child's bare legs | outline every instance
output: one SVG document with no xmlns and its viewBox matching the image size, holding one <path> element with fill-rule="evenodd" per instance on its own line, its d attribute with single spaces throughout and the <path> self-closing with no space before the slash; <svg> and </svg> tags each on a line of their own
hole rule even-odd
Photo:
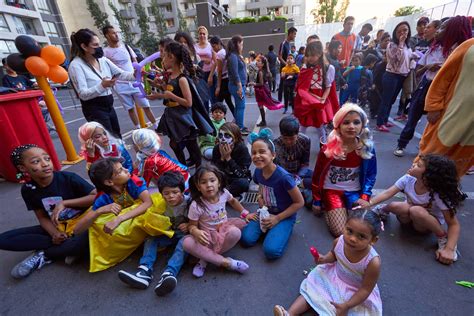
<svg viewBox="0 0 474 316">
<path fill-rule="evenodd" d="M 345 226 L 347 219 L 347 212 L 345 208 L 337 208 L 329 211 L 325 212 L 325 218 L 330 232 L 333 236 L 338 237 L 343 234 Z"/>
<path fill-rule="evenodd" d="M 425 232 L 429 231 L 433 232 L 437 236 L 444 236 L 445 232 L 443 228 L 439 223 L 437 219 L 428 212 L 424 207 L 420 206 L 413 206 L 405 202 L 393 202 L 388 204 L 385 209 L 393 213 L 397 216 L 401 223 L 406 224 L 411 222 L 416 230 L 420 232 Z"/>
<path fill-rule="evenodd" d="M 277 304 L 274 308 L 274 315 L 277 316 L 281 316 L 290 315 L 288 316 L 300 315 L 304 313 L 310 309 L 310 307 L 302 295 L 301 295 L 293 302 L 288 311 L 285 310 L 282 306 L 278 305 Z"/>
<path fill-rule="evenodd" d="M 404 202 L 392 202 L 385 206 L 384 211 L 389 212 L 390 212 L 396 215 L 399 220 L 402 224 L 407 224 L 411 222 L 409 210 L 410 209 L 410 205 L 408 203 Z"/>
</svg>

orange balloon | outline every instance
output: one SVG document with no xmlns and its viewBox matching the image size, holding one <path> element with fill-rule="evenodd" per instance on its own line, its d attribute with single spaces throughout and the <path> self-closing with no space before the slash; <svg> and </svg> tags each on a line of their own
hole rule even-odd
<svg viewBox="0 0 474 316">
<path fill-rule="evenodd" d="M 45 76 L 49 72 L 50 68 L 48 64 L 41 57 L 35 56 L 31 56 L 31 57 L 26 58 L 25 65 L 27 69 L 32 75 L 37 76 Z"/>
<path fill-rule="evenodd" d="M 63 51 L 59 48 L 55 46 L 49 45 L 44 47 L 41 50 L 40 56 L 51 66 L 59 65 L 63 64 L 66 58 L 66 57 Z"/>
<path fill-rule="evenodd" d="M 57 66 L 50 66 L 50 69 L 47 75 L 48 78 L 53 81 L 57 83 L 65 83 L 68 79 L 68 74 L 66 70 L 63 67 L 59 66 L 55 65 Z"/>
</svg>

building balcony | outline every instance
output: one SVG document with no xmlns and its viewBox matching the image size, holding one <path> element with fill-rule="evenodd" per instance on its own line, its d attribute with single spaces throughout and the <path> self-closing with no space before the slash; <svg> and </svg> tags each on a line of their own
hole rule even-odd
<svg viewBox="0 0 474 316">
<path fill-rule="evenodd" d="M 186 19 L 187 18 L 195 17 L 197 14 L 196 8 L 193 8 L 186 10 L 185 15 Z"/>
<path fill-rule="evenodd" d="M 120 14 L 122 18 L 127 19 L 133 19 L 135 18 L 132 12 L 128 10 L 120 10 Z"/>
<path fill-rule="evenodd" d="M 130 33 L 134 35 L 142 33 L 141 32 L 141 31 L 139 27 L 137 26 L 131 26 L 130 29 Z"/>
<path fill-rule="evenodd" d="M 252 10 L 263 9 L 265 7 L 264 3 L 260 2 L 247 2 L 245 8 L 247 10 Z"/>
</svg>

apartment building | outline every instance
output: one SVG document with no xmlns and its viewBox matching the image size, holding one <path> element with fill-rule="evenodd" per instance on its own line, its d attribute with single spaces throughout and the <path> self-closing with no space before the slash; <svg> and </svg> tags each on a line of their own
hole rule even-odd
<svg viewBox="0 0 474 316">
<path fill-rule="evenodd" d="M 295 25 L 312 24 L 314 18 L 310 11 L 316 7 L 317 1 L 303 0 L 228 0 L 229 14 L 233 17 L 238 17 L 238 18 L 251 16 L 256 17 L 270 15 L 281 15 L 293 20 Z"/>
<path fill-rule="evenodd" d="M 43 46 L 51 44 L 61 48 L 68 56 L 70 48 L 68 37 L 59 9 L 55 0 L 2 0 L 0 3 L 0 58 L 4 58 L 10 54 L 17 52 L 14 42 L 15 38 L 19 35 L 28 35 L 34 38 L 39 44 Z"/>
</svg>

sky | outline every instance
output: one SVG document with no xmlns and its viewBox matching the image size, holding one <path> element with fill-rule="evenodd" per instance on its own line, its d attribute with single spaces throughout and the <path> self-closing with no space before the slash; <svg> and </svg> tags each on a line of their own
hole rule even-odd
<svg viewBox="0 0 474 316">
<path fill-rule="evenodd" d="M 393 16 L 393 13 L 399 8 L 404 6 L 413 5 L 426 9 L 452 2 L 451 0 L 419 0 L 415 1 L 411 0 L 351 0 L 347 11 L 346 15 L 350 15 L 355 16 L 356 20 L 361 21 L 361 22 L 372 18 L 376 16 L 380 18 L 384 17 Z M 466 0 L 460 0 L 463 1 L 468 1 Z"/>
</svg>

